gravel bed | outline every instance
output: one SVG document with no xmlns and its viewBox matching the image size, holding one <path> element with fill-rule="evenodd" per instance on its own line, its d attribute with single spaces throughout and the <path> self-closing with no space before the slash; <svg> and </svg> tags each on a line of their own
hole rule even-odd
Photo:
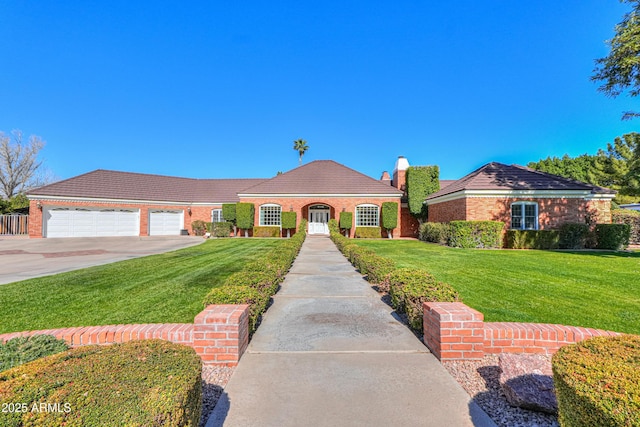
<svg viewBox="0 0 640 427">
<path fill-rule="evenodd" d="M 473 399 L 493 420 L 499 427 L 540 427 L 559 426 L 556 416 L 510 406 L 502 392 L 499 381 L 500 371 L 498 364 L 498 355 L 489 355 L 478 361 L 446 361 L 442 364 Z"/>
<path fill-rule="evenodd" d="M 234 368 L 226 367 L 209 367 L 203 366 L 202 373 L 203 396 L 202 413 L 200 427 L 203 427 L 206 423 L 210 414 L 214 408 L 218 400 L 231 376 L 234 371 Z"/>
</svg>

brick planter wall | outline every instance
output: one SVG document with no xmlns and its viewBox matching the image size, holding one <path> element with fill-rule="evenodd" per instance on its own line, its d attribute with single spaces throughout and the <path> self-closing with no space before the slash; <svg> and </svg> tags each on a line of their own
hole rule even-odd
<svg viewBox="0 0 640 427">
<path fill-rule="evenodd" d="M 196 316 L 193 324 L 151 324 L 117 325 L 65 328 L 11 333 L 0 335 L 0 343 L 19 336 L 52 335 L 65 341 L 72 347 L 96 344 L 104 345 L 146 339 L 160 339 L 193 347 L 205 365 L 236 366 L 247 347 L 249 335 L 248 322 L 249 305 L 210 305 Z"/>
<path fill-rule="evenodd" d="M 522 353 L 554 354 L 559 348 L 596 336 L 616 336 L 620 333 L 588 328 L 549 324 L 501 322 L 483 322 L 483 314 L 461 303 L 427 302 L 424 306 L 424 341 L 427 346 L 439 360 L 475 360 L 483 358 L 485 354 Z"/>
</svg>

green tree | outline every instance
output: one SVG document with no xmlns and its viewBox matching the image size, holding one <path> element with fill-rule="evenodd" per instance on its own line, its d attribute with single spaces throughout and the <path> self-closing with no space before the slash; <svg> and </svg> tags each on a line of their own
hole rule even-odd
<svg viewBox="0 0 640 427">
<path fill-rule="evenodd" d="M 439 180 L 439 166 L 410 166 L 406 172 L 406 188 L 410 213 L 421 223 L 427 220 L 427 208 L 424 203 L 427 196 L 436 192 L 440 189 Z"/>
<path fill-rule="evenodd" d="M 293 149 L 298 152 L 299 156 L 299 165 L 301 165 L 303 156 L 305 153 L 309 148 L 309 147 L 304 139 L 299 139 L 294 141 Z"/>
<path fill-rule="evenodd" d="M 296 228 L 297 222 L 297 212 L 286 212 L 286 211 L 281 213 L 281 227 L 287 230 L 287 238 L 290 238 L 290 230 Z"/>
<path fill-rule="evenodd" d="M 226 204 L 222 204 L 222 215 L 224 220 L 233 224 L 233 233 L 235 238 L 237 233 L 236 216 L 236 203 L 230 203 Z"/>
<path fill-rule="evenodd" d="M 236 203 L 236 219 L 238 228 L 245 230 L 245 237 L 248 237 L 248 230 L 254 227 L 254 223 L 255 211 L 255 207 L 253 203 Z"/>
<path fill-rule="evenodd" d="M 623 93 L 628 91 L 629 96 L 634 97 L 640 95 L 640 0 L 619 0 L 623 3 L 628 3 L 632 6 L 632 10 L 625 14 L 621 22 L 615 26 L 615 36 L 606 42 L 611 49 L 608 56 L 596 60 L 596 67 L 591 78 L 594 81 L 602 83 L 598 90 L 611 97 L 616 97 Z M 623 113 L 623 120 L 629 119 L 640 116 L 640 112 L 628 111 Z"/>
<path fill-rule="evenodd" d="M 398 226 L 398 202 L 382 202 L 382 225 L 385 230 L 386 228 L 388 238 L 392 239 L 392 230 Z"/>
</svg>

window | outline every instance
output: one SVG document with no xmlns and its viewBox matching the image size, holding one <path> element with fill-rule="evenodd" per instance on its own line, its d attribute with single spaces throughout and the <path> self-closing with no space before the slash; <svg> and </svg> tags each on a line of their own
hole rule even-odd
<svg viewBox="0 0 640 427">
<path fill-rule="evenodd" d="M 379 210 L 378 206 L 374 205 L 361 205 L 356 207 L 356 226 L 379 226 Z"/>
<path fill-rule="evenodd" d="M 260 207 L 259 226 L 281 226 L 281 206 L 277 205 L 262 205 Z"/>
<path fill-rule="evenodd" d="M 511 229 L 530 230 L 538 230 L 538 205 L 534 202 L 518 202 L 511 205 Z"/>
<path fill-rule="evenodd" d="M 212 222 L 215 223 L 220 222 L 224 222 L 224 220 L 222 214 L 222 209 L 213 209 L 212 212 Z"/>
</svg>

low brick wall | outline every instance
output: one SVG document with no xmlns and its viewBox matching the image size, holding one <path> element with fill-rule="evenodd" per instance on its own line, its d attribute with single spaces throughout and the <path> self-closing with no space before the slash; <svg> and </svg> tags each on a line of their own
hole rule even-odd
<svg viewBox="0 0 640 427">
<path fill-rule="evenodd" d="M 424 306 L 424 341 L 427 346 L 439 360 L 480 360 L 485 354 L 522 353 L 554 354 L 559 348 L 596 336 L 616 336 L 620 333 L 588 328 L 549 324 L 501 322 L 484 322 L 483 314 L 461 303 L 426 302 Z"/>
<path fill-rule="evenodd" d="M 67 342 L 72 347 L 96 344 L 111 344 L 146 339 L 160 339 L 193 347 L 205 365 L 236 366 L 248 345 L 249 335 L 248 323 L 249 305 L 210 305 L 195 317 L 193 324 L 146 324 L 79 327 L 54 329 L 11 333 L 0 335 L 1 342 L 21 336 L 52 335 Z"/>
</svg>

